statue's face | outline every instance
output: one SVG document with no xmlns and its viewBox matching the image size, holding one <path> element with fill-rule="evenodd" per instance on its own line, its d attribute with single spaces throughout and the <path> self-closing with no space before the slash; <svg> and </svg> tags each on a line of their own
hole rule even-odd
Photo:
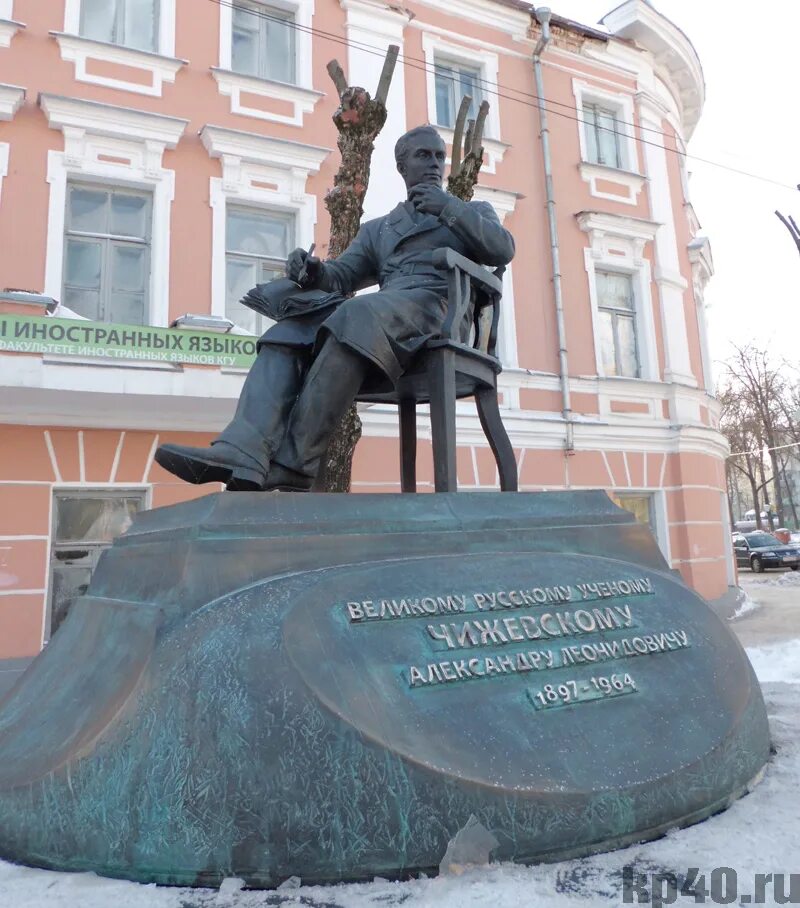
<svg viewBox="0 0 800 908">
<path fill-rule="evenodd" d="M 444 175 L 446 153 L 444 144 L 440 138 L 434 134 L 424 133 L 412 138 L 408 152 L 404 160 L 398 164 L 398 169 L 403 178 L 408 190 L 419 184 L 429 184 L 441 186 Z"/>
</svg>

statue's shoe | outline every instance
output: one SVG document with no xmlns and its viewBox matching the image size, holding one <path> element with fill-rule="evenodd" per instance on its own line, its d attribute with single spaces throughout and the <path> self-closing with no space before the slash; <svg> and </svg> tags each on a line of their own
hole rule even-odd
<svg viewBox="0 0 800 908">
<path fill-rule="evenodd" d="M 304 492 L 310 491 L 314 479 L 285 467 L 279 463 L 272 462 L 267 479 L 262 487 L 264 491 L 281 491 Z"/>
<path fill-rule="evenodd" d="M 155 460 L 165 469 L 187 482 L 198 484 L 213 482 L 218 482 L 226 484 L 227 489 L 233 491 L 259 491 L 263 489 L 266 478 L 266 472 L 255 459 L 250 457 L 228 443 L 220 441 L 208 448 L 198 448 L 175 444 L 162 444 L 156 451 Z"/>
</svg>

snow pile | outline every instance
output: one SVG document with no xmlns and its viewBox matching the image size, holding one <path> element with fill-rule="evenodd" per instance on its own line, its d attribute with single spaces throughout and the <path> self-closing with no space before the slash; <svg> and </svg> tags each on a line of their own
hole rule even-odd
<svg viewBox="0 0 800 908">
<path fill-rule="evenodd" d="M 735 612 L 727 620 L 735 620 L 759 608 L 761 605 L 752 599 L 747 591 L 740 588 Z"/>
<path fill-rule="evenodd" d="M 800 571 L 789 571 L 773 578 L 768 582 L 770 586 L 789 587 L 796 587 L 800 588 Z"/>
<path fill-rule="evenodd" d="M 68 874 L 36 870 L 0 862 L 0 904 L 12 908 L 248 908 L 273 908 L 277 906 L 304 906 L 308 908 L 438 908 L 491 908 L 508 905 L 577 908 L 622 905 L 622 868 L 633 865 L 635 873 L 675 873 L 681 878 L 689 868 L 698 867 L 707 887 L 713 868 L 728 867 L 737 871 L 738 896 L 755 894 L 755 874 L 784 874 L 787 896 L 790 872 L 797 872 L 797 843 L 800 839 L 800 815 L 796 808 L 796 787 L 800 772 L 800 710 L 797 706 L 800 680 L 800 638 L 772 646 L 746 650 L 764 689 L 772 736 L 777 751 L 761 783 L 751 793 L 720 814 L 690 828 L 673 831 L 660 840 L 578 860 L 528 867 L 510 864 L 497 864 L 456 874 L 403 882 L 376 881 L 372 883 L 264 891 L 239 891 L 240 880 L 226 880 L 221 891 L 166 888 L 100 878 L 92 874 Z M 767 904 L 775 904 L 771 887 L 766 889 Z M 694 903 L 693 897 L 677 900 Z"/>
</svg>

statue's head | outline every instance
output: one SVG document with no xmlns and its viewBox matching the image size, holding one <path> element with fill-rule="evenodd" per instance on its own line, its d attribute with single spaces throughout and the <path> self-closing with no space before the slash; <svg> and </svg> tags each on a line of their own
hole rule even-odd
<svg viewBox="0 0 800 908">
<path fill-rule="evenodd" d="M 427 125 L 412 129 L 399 138 L 395 146 L 395 157 L 398 171 L 403 178 L 408 189 L 420 183 L 426 183 L 440 186 L 443 180 L 446 154 L 445 144 L 434 127 Z"/>
</svg>

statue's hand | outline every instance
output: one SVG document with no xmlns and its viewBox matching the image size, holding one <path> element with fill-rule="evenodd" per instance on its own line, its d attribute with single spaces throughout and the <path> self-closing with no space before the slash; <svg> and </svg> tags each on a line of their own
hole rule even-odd
<svg viewBox="0 0 800 908">
<path fill-rule="evenodd" d="M 316 286 L 322 275 L 322 262 L 320 258 L 308 254 L 307 250 L 300 247 L 295 249 L 289 254 L 286 266 L 286 273 L 288 278 L 294 281 L 304 288 L 312 288 Z"/>
<path fill-rule="evenodd" d="M 451 198 L 440 186 L 422 183 L 412 187 L 409 192 L 409 199 L 418 211 L 426 214 L 439 215 L 447 205 Z"/>
</svg>

